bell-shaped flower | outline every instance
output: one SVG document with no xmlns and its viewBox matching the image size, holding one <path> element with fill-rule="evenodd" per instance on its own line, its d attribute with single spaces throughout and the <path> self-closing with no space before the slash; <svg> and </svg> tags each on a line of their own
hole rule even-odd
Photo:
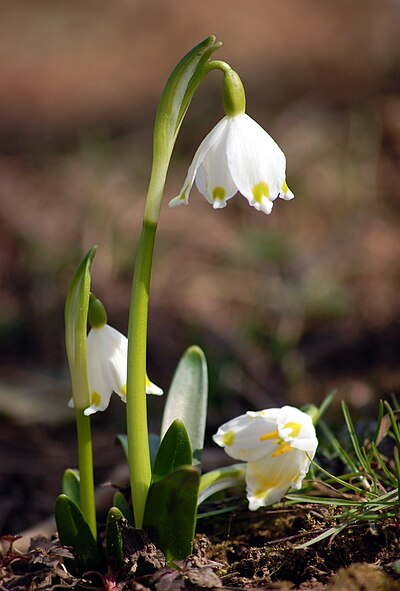
<svg viewBox="0 0 400 591">
<path fill-rule="evenodd" d="M 267 214 L 271 213 L 273 202 L 278 196 L 288 201 L 294 197 L 287 185 L 285 178 L 286 159 L 283 152 L 272 138 L 262 127 L 243 112 L 233 115 L 227 115 L 213 128 L 200 145 L 195 155 L 179 195 L 170 201 L 169 206 L 173 207 L 188 203 L 189 195 L 194 182 L 200 192 L 214 208 L 224 208 L 231 197 L 240 192 L 256 210 L 260 210 Z"/>
<path fill-rule="evenodd" d="M 84 414 L 88 415 L 107 409 L 113 390 L 122 400 L 126 402 L 127 361 L 128 339 L 118 331 L 107 324 L 97 327 L 93 327 L 87 337 L 87 359 L 88 377 L 91 405 L 85 409 Z M 164 391 L 150 381 L 147 376 L 146 383 L 146 394 L 162 395 Z"/>
<path fill-rule="evenodd" d="M 311 461 L 315 454 L 318 442 L 311 417 L 298 409 L 290 406 L 264 410 L 257 412 L 250 411 L 222 425 L 213 437 L 216 443 L 225 449 L 226 453 L 233 458 L 247 462 L 246 467 L 246 489 L 250 510 L 255 510 L 262 506 L 270 505 L 278 501 L 285 495 L 289 488 L 299 489 L 308 470 Z"/>
</svg>

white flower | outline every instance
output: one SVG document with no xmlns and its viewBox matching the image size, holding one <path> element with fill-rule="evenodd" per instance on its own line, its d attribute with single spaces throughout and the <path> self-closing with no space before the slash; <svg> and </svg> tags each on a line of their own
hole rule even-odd
<svg viewBox="0 0 400 591">
<path fill-rule="evenodd" d="M 250 510 L 255 510 L 262 506 L 269 505 L 279 501 L 286 493 L 289 488 L 299 489 L 308 470 L 311 460 L 314 456 L 318 443 L 311 417 L 305 413 L 291 406 L 264 410 L 257 412 L 248 412 L 222 425 L 213 437 L 214 441 L 225 449 L 226 453 L 236 459 L 247 462 L 246 469 L 246 487 Z"/>
<path fill-rule="evenodd" d="M 230 116 L 226 116 L 216 125 L 199 146 L 188 172 L 186 179 L 179 195 L 169 202 L 170 207 L 188 203 L 190 191 L 194 181 L 200 192 L 214 208 L 224 208 L 228 200 L 239 191 L 255 209 L 260 210 L 267 214 L 271 213 L 273 202 L 278 196 L 288 201 L 294 197 L 287 185 L 285 178 L 286 159 L 284 154 L 277 144 L 264 129 L 245 113 Z"/>
<path fill-rule="evenodd" d="M 91 405 L 84 411 L 84 415 L 90 415 L 96 412 L 105 410 L 108 406 L 113 391 L 117 393 L 123 401 L 126 401 L 127 357 L 128 339 L 118 331 L 107 324 L 92 328 L 87 336 L 87 357 L 88 377 Z M 146 378 L 146 393 L 160 395 L 164 393 L 161 389 Z"/>
</svg>

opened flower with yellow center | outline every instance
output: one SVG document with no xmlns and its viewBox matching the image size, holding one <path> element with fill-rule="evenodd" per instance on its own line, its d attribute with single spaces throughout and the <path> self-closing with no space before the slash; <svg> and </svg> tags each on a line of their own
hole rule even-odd
<svg viewBox="0 0 400 591">
<path fill-rule="evenodd" d="M 88 377 L 91 405 L 83 411 L 85 415 L 90 415 L 98 411 L 103 411 L 108 407 L 113 390 L 126 403 L 127 362 L 128 340 L 124 335 L 107 324 L 97 327 L 93 327 L 90 331 L 87 338 L 87 357 Z M 146 394 L 162 395 L 164 391 L 146 378 Z"/>
<path fill-rule="evenodd" d="M 240 192 L 256 210 L 260 210 L 267 214 L 271 213 L 274 201 L 278 196 L 288 201 L 294 197 L 287 185 L 285 178 L 286 160 L 283 152 L 269 134 L 245 112 L 225 116 L 206 137 L 200 145 L 195 155 L 180 194 L 169 203 L 170 208 L 188 203 L 189 195 L 194 182 L 200 192 L 214 208 L 224 208 L 231 197 Z"/>
<path fill-rule="evenodd" d="M 254 412 L 250 411 L 222 425 L 213 437 L 214 441 L 219 445 L 233 458 L 246 462 L 246 488 L 250 511 L 278 502 L 290 488 L 299 489 L 315 454 L 318 443 L 311 417 L 298 409 L 290 406 Z"/>
</svg>

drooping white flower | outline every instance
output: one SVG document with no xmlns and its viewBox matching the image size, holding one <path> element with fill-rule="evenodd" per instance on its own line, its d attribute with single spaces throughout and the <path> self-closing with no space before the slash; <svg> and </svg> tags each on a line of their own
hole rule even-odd
<svg viewBox="0 0 400 591">
<path fill-rule="evenodd" d="M 124 402 L 126 400 L 127 359 L 128 339 L 118 331 L 107 324 L 97 327 L 93 327 L 90 331 L 87 338 L 87 359 L 88 377 L 91 405 L 85 409 L 84 414 L 88 415 L 107 409 L 113 391 L 117 393 Z M 146 377 L 146 393 L 158 395 L 164 394 L 162 390 Z"/>
<path fill-rule="evenodd" d="M 294 197 L 287 185 L 285 178 L 286 159 L 283 152 L 269 134 L 244 112 L 225 117 L 213 128 L 200 145 L 191 164 L 180 194 L 169 202 L 169 206 L 173 207 L 188 203 L 189 195 L 194 182 L 200 192 L 214 208 L 224 208 L 231 197 L 240 192 L 256 210 L 260 210 L 267 214 L 271 213 L 273 202 L 278 196 L 288 201 Z"/>
<path fill-rule="evenodd" d="M 213 437 L 214 441 L 225 449 L 226 453 L 232 457 L 246 462 L 246 487 L 250 510 L 255 510 L 262 506 L 270 505 L 278 501 L 285 495 L 289 488 L 299 489 L 308 470 L 311 460 L 314 456 L 318 443 L 311 417 L 298 409 L 290 406 L 264 410 L 257 412 L 250 411 L 222 425 Z"/>
</svg>

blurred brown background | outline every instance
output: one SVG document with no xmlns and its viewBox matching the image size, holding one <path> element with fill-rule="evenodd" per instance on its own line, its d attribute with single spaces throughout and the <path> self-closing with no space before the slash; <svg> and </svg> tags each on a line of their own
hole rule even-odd
<svg viewBox="0 0 400 591">
<path fill-rule="evenodd" d="M 0 532 L 16 531 L 51 511 L 63 469 L 76 464 L 71 411 L 66 408 L 69 386 L 63 339 L 63 305 L 70 278 L 83 253 L 94 244 L 99 244 L 91 285 L 108 309 L 110 323 L 126 332 L 132 269 L 150 168 L 153 119 L 164 83 L 176 63 L 191 47 L 212 33 L 224 42 L 216 57 L 228 61 L 240 74 L 247 90 L 248 112 L 278 141 L 288 159 L 288 183 L 297 197 L 292 203 L 276 202 L 271 217 L 256 212 L 238 195 L 225 210 L 215 212 L 193 189 L 190 206 L 169 211 L 167 203 L 179 190 L 197 145 L 222 115 L 219 74 L 211 74 L 195 97 L 182 128 L 171 165 L 156 246 L 152 285 L 149 345 L 149 375 L 166 390 L 181 352 L 193 342 L 205 348 L 210 368 L 210 435 L 220 422 L 250 408 L 264 408 L 271 404 L 320 402 L 333 387 L 363 415 L 375 415 L 377 399 L 399 391 L 400 179 L 400 5 L 394 0 L 290 0 L 218 0 L 212 3 L 165 0 L 142 2 L 127 0 L 102 1 L 4 0 L 0 10 Z M 112 444 L 113 433 L 124 428 L 123 408 L 115 399 L 108 413 L 93 418 L 98 483 L 121 455 Z M 150 400 L 151 423 L 158 424 L 163 401 Z"/>
</svg>

